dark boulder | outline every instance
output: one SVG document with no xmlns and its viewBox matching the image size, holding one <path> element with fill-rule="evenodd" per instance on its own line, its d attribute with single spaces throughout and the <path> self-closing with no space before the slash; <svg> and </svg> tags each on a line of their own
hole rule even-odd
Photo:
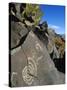
<svg viewBox="0 0 67 90">
<path fill-rule="evenodd" d="M 39 25 L 43 32 L 44 30 L 47 34 L 48 33 L 47 28 L 48 30 L 48 25 L 46 21 L 43 22 L 43 23 Z"/>
<path fill-rule="evenodd" d="M 63 58 L 54 58 L 53 60 L 56 67 L 59 71 L 65 73 L 65 54 L 64 52 Z"/>
<path fill-rule="evenodd" d="M 14 3 L 9 3 L 9 14 L 13 14 L 10 12 L 12 11 L 16 14 L 17 11 Z"/>
<path fill-rule="evenodd" d="M 21 3 L 20 8 L 20 14 L 22 14 L 22 13 L 26 7 L 26 4 L 25 3 Z"/>
</svg>

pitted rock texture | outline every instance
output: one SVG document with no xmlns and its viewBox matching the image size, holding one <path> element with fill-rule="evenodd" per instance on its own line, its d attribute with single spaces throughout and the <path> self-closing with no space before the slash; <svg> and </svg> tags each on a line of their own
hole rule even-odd
<svg viewBox="0 0 67 90">
<path fill-rule="evenodd" d="M 26 39 L 22 45 L 20 51 L 19 49 L 17 53 L 16 51 L 11 57 L 11 73 L 16 72 L 14 73 L 18 73 L 13 75 L 12 74 L 12 78 L 13 78 L 11 82 L 12 82 L 12 86 L 16 87 L 19 86 L 28 86 L 43 85 L 48 85 L 59 84 L 63 84 L 65 80 L 64 77 L 64 73 L 62 76 L 62 73 L 61 73 L 56 69 L 54 64 L 50 57 L 50 56 L 46 48 L 46 47 L 32 31 L 30 32 L 29 33 Z"/>
</svg>

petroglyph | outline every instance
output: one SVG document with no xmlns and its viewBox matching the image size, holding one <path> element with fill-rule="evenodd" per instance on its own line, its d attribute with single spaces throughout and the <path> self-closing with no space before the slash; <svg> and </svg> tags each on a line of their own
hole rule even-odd
<svg viewBox="0 0 67 90">
<path fill-rule="evenodd" d="M 43 49 L 40 44 L 36 41 L 35 47 L 37 51 L 43 51 Z"/>
<path fill-rule="evenodd" d="M 24 81 L 27 85 L 31 85 L 33 83 L 34 79 L 34 77 L 30 75 L 29 75 L 28 71 L 28 67 L 26 65 L 22 71 L 22 76 Z"/>
<path fill-rule="evenodd" d="M 20 46 L 16 48 L 12 50 L 11 51 L 11 55 L 13 55 L 21 49 L 21 46 Z"/>
<path fill-rule="evenodd" d="M 29 73 L 31 73 L 33 75 L 37 76 L 37 67 L 36 63 L 34 59 L 30 57 L 28 57 L 28 63 Z"/>
<path fill-rule="evenodd" d="M 11 82 L 14 87 L 17 83 L 17 74 L 18 76 L 17 72 L 12 72 L 11 77 Z"/>
<path fill-rule="evenodd" d="M 28 66 L 25 66 L 23 70 L 22 69 L 22 74 L 23 80 L 24 80 L 26 84 L 31 85 L 33 82 L 35 77 L 37 77 L 37 66 L 34 60 L 32 59 L 34 58 L 28 57 Z"/>
<path fill-rule="evenodd" d="M 37 65 L 38 63 L 43 57 L 44 56 L 42 56 L 41 56 L 37 58 Z"/>
</svg>

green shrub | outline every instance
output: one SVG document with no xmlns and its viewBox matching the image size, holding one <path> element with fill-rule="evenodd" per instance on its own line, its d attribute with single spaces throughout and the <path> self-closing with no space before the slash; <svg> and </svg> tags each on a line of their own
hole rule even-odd
<svg viewBox="0 0 67 90">
<path fill-rule="evenodd" d="M 41 10 L 40 9 L 39 5 L 35 4 L 26 4 L 26 7 L 23 13 L 22 12 L 22 17 L 24 17 L 24 12 L 28 17 L 29 15 L 33 17 L 32 18 L 34 21 L 34 25 L 35 25 L 39 24 L 41 17 L 43 14 Z"/>
</svg>

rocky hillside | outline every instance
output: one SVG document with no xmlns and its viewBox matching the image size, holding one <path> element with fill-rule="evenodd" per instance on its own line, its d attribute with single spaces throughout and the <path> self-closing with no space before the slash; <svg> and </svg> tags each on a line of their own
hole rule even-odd
<svg viewBox="0 0 67 90">
<path fill-rule="evenodd" d="M 47 21 L 44 21 L 44 22 L 40 24 L 40 19 L 42 15 L 42 13 L 39 8 L 39 5 L 26 4 L 16 3 L 10 3 L 9 6 L 9 25 L 10 31 L 9 29 L 10 35 L 10 43 L 9 47 L 11 58 L 9 61 L 11 68 L 9 69 L 10 75 L 10 86 L 14 87 L 21 86 L 27 86 L 44 85 L 62 84 L 66 83 L 65 82 L 65 40 L 59 35 L 55 33 L 53 29 L 50 29 L 49 30 Z"/>
</svg>

